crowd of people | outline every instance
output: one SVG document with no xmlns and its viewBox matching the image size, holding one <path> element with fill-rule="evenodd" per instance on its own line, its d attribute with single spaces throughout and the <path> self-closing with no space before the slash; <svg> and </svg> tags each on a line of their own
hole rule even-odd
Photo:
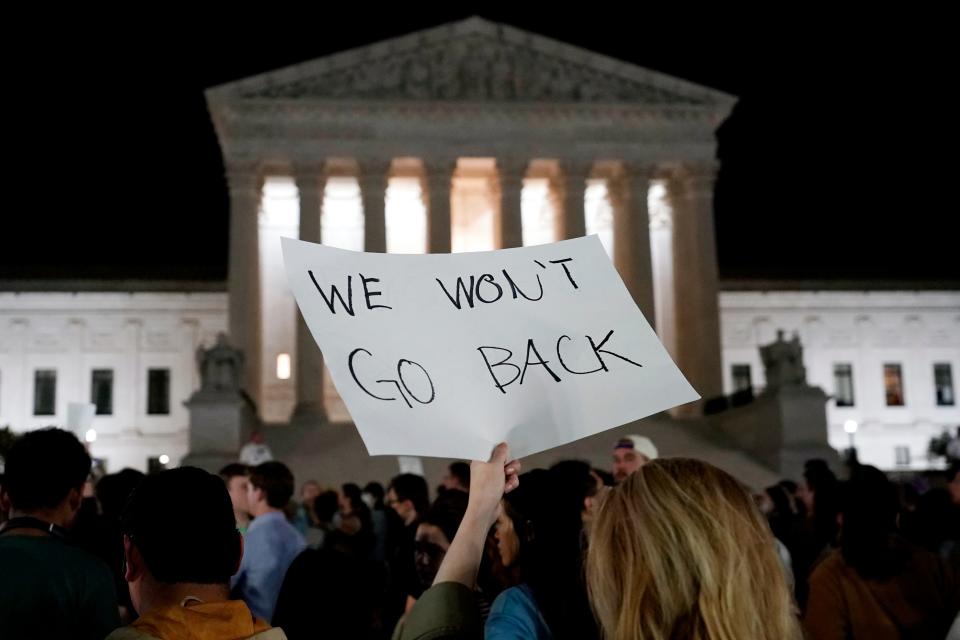
<svg viewBox="0 0 960 640">
<path fill-rule="evenodd" d="M 376 482 L 329 487 L 307 480 L 294 500 L 296 478 L 281 461 L 227 465 L 217 474 L 186 466 L 148 475 L 127 469 L 91 482 L 91 458 L 72 432 L 51 428 L 20 435 L 7 457 L 0 492 L 0 638 L 100 638 L 148 640 L 154 638 L 339 638 L 425 640 L 429 638 L 730 640 L 960 638 L 960 472 L 895 482 L 873 466 L 854 465 L 841 481 L 824 460 L 808 460 L 802 478 L 751 491 L 726 472 L 696 459 L 662 458 L 649 438 L 631 435 L 615 442 L 608 470 L 574 459 L 526 472 L 501 443 L 487 462 L 453 463 L 433 493 L 421 475 L 399 474 L 385 487 Z"/>
</svg>

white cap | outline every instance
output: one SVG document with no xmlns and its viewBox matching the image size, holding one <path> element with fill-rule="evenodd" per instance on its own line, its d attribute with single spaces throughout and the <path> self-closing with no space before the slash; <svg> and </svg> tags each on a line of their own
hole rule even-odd
<svg viewBox="0 0 960 640">
<path fill-rule="evenodd" d="M 649 460 L 654 460 L 658 458 L 658 450 L 652 441 L 648 437 L 637 435 L 627 435 L 618 440 L 615 446 L 615 450 L 620 448 L 633 450 L 643 455 Z"/>
</svg>

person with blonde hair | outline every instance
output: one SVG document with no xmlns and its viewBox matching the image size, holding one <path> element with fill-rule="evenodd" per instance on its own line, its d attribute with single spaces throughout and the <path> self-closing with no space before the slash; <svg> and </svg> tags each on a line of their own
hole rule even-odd
<svg viewBox="0 0 960 640">
<path fill-rule="evenodd" d="M 612 490 L 596 511 L 587 560 L 587 585 L 591 604 L 607 639 L 661 639 L 734 640 L 742 638 L 780 640 L 801 637 L 773 537 L 747 490 L 728 474 L 700 460 L 676 458 L 651 461 Z"/>
<path fill-rule="evenodd" d="M 588 595 L 604 638 L 611 640 L 745 640 L 800 640 L 802 636 L 770 531 L 747 490 L 728 474 L 704 462 L 686 459 L 660 459 L 650 462 L 608 492 L 598 506 L 591 532 L 586 567 Z M 401 640 L 481 638 L 484 631 L 471 595 L 487 529 L 496 520 L 504 491 L 517 487 L 519 462 L 510 460 L 505 445 L 499 445 L 489 463 L 473 462 L 468 511 L 432 586 L 411 611 L 401 632 L 395 637 Z"/>
</svg>

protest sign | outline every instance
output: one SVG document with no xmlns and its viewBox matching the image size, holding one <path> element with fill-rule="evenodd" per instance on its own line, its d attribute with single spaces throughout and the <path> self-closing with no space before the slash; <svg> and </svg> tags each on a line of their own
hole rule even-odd
<svg viewBox="0 0 960 640">
<path fill-rule="evenodd" d="M 285 238 L 281 239 L 289 284 L 309 328 L 322 351 L 334 381 L 371 455 L 429 456 L 486 460 L 494 444 L 505 440 L 516 458 L 551 448 L 700 398 L 677 368 L 636 305 L 595 235 L 546 245 L 477 253 L 410 255 L 353 252 Z"/>
</svg>

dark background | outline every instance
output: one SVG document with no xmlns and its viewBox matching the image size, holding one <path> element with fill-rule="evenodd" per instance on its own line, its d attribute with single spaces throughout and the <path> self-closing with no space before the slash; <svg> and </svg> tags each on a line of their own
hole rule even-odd
<svg viewBox="0 0 960 640">
<path fill-rule="evenodd" d="M 896 284 L 960 285 L 960 229 L 956 173 L 955 78 L 946 38 L 933 17 L 918 26 L 902 15 L 880 21 L 865 15 L 842 20 L 833 15 L 702 14 L 695 8 L 662 16 L 635 5 L 621 12 L 601 7 L 564 11 L 485 10 L 485 17 L 737 95 L 740 103 L 718 132 L 722 168 L 715 197 L 719 266 L 722 278 L 862 280 Z M 368 5 L 352 12 L 273 6 L 236 7 L 231 12 L 248 11 L 244 17 L 86 15 L 74 24 L 68 18 L 42 28 L 7 45 L 7 189 L 0 235 L 0 278 L 179 278 L 221 280 L 226 276 L 228 208 L 220 153 L 204 102 L 204 88 L 468 16 L 469 12 L 412 9 L 402 13 Z M 6 25 L 17 36 L 18 22 Z"/>
</svg>

